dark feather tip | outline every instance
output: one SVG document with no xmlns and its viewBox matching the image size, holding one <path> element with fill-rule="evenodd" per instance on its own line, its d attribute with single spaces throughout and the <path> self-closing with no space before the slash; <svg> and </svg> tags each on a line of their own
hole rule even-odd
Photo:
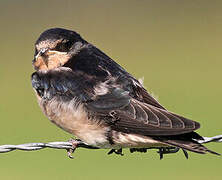
<svg viewBox="0 0 222 180">
<path fill-rule="evenodd" d="M 187 160 L 189 157 L 188 152 L 186 150 L 182 149 L 183 152 Z"/>
<path fill-rule="evenodd" d="M 212 154 L 214 154 L 220 156 L 222 155 L 218 153 L 210 150 L 208 150 L 206 151 Z"/>
</svg>

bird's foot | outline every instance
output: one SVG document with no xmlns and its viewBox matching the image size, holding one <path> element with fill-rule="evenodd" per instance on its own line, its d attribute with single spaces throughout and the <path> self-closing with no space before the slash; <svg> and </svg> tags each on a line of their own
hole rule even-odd
<svg viewBox="0 0 222 180">
<path fill-rule="evenodd" d="M 111 149 L 108 153 L 108 155 L 115 153 L 115 154 L 123 156 L 124 154 L 122 152 L 122 148 L 121 148 L 117 150 L 115 149 Z"/>
<path fill-rule="evenodd" d="M 72 145 L 73 146 L 69 149 L 67 149 L 67 154 L 69 158 L 73 159 L 74 157 L 73 158 L 72 153 L 74 153 L 74 152 L 78 146 L 80 142 L 81 144 L 82 142 L 82 141 L 78 139 L 72 139 L 72 138 L 67 142 L 70 142 Z"/>
<path fill-rule="evenodd" d="M 83 142 L 82 140 L 78 139 L 72 139 L 72 138 L 67 142 L 70 142 L 72 145 L 72 147 L 68 149 L 67 150 L 68 157 L 72 159 L 75 158 L 72 156 L 72 152 L 73 154 L 75 150 L 80 147 L 90 149 L 100 149 L 97 147 L 91 146 Z"/>
</svg>

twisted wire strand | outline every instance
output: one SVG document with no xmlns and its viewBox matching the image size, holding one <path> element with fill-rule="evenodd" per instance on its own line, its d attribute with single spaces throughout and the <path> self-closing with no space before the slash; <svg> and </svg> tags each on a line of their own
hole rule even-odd
<svg viewBox="0 0 222 180">
<path fill-rule="evenodd" d="M 16 150 L 31 151 L 40 150 L 45 148 L 60 149 L 64 149 L 69 150 L 67 149 L 72 149 L 72 143 L 68 142 L 50 142 L 48 143 L 29 143 L 17 145 L 1 145 L 0 148 L 0 153 L 5 153 L 10 152 Z M 201 144 L 212 142 L 222 142 L 222 135 L 217 135 L 219 136 L 209 137 L 202 137 L 205 139 L 197 141 Z M 87 144 L 83 144 L 78 147 L 86 148 L 90 148 L 89 147 Z M 92 149 L 91 147 L 90 149 Z"/>
<path fill-rule="evenodd" d="M 46 148 L 61 149 L 71 149 L 72 147 L 72 143 L 68 142 L 50 142 L 48 143 L 29 143 L 17 145 L 1 145 L 0 148 L 0 153 L 4 153 L 9 152 L 16 150 L 31 151 L 38 150 Z"/>
</svg>

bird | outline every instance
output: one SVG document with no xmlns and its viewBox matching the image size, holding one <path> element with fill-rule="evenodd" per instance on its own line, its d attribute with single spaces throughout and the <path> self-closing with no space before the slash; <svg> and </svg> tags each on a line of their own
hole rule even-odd
<svg viewBox="0 0 222 180">
<path fill-rule="evenodd" d="M 32 64 L 35 70 L 31 76 L 32 86 L 34 90 L 39 104 L 43 112 L 52 123 L 78 138 L 79 139 L 73 140 L 73 149 L 71 153 L 78 147 L 83 146 L 94 149 L 109 149 L 108 155 L 113 153 L 123 155 L 122 149 L 127 148 L 132 152 L 145 152 L 149 149 L 159 149 L 160 158 L 162 159 L 164 154 L 175 153 L 181 148 L 188 159 L 187 150 L 197 153 L 203 154 L 210 153 L 218 155 L 220 154 L 208 149 L 197 141 L 204 140 L 202 136 L 194 131 L 201 127 L 199 123 L 169 111 L 163 106 L 153 97 L 149 93 L 144 87 L 142 83 L 135 78 L 122 67 L 107 55 L 95 46 L 85 40 L 77 32 L 61 28 L 52 28 L 44 31 L 39 37 L 35 43 L 35 49 L 34 58 Z"/>
</svg>

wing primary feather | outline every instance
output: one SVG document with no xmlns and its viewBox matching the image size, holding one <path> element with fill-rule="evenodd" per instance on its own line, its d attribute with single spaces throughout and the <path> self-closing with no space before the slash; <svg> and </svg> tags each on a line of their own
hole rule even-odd
<svg viewBox="0 0 222 180">
<path fill-rule="evenodd" d="M 152 108 L 152 112 L 156 114 L 159 118 L 160 127 L 172 128 L 173 127 L 172 124 L 171 120 L 163 113 L 158 109 L 156 108 Z"/>
<path fill-rule="evenodd" d="M 148 124 L 148 115 L 147 114 L 139 104 L 137 104 L 133 107 L 135 107 L 136 113 L 136 119 L 140 121 L 140 122 L 145 121 L 147 121 Z"/>
</svg>

